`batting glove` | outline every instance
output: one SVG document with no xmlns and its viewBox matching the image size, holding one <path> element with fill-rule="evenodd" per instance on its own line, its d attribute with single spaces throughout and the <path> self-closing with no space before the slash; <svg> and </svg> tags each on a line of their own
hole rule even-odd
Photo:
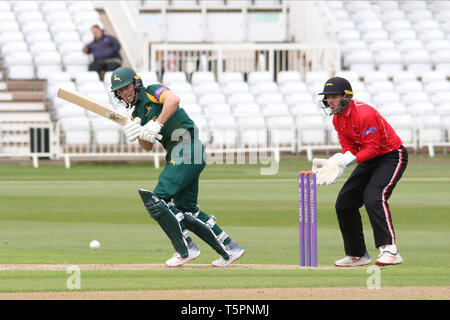
<svg viewBox="0 0 450 320">
<path fill-rule="evenodd" d="M 142 126 L 140 125 L 141 121 L 142 120 L 138 117 L 137 117 L 133 120 L 135 121 L 129 120 L 127 123 L 123 128 L 123 130 L 125 134 L 127 142 L 130 143 L 134 142 L 139 136 L 140 135 L 142 130 Z"/>
<path fill-rule="evenodd" d="M 161 130 L 163 126 L 159 121 L 155 120 L 150 120 L 147 124 L 143 126 L 142 130 L 139 136 L 140 139 L 145 140 L 151 143 L 155 143 L 156 139 L 161 139 L 162 137 L 159 133 Z"/>
</svg>

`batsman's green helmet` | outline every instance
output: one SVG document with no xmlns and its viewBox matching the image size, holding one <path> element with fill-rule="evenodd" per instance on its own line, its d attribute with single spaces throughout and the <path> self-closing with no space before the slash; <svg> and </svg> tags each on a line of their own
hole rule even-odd
<svg viewBox="0 0 450 320">
<path fill-rule="evenodd" d="M 120 67 L 113 71 L 111 75 L 111 91 L 116 91 L 130 84 L 131 83 L 135 82 L 135 80 L 140 79 L 140 78 L 133 69 L 132 69 L 128 67 Z"/>
</svg>

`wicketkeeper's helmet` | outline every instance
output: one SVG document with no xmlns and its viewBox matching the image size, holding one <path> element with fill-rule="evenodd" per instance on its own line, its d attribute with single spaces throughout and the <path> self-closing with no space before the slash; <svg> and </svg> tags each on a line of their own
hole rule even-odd
<svg viewBox="0 0 450 320">
<path fill-rule="evenodd" d="M 324 97 L 321 101 L 322 108 L 329 115 L 333 114 L 330 108 L 326 99 L 328 95 L 342 95 L 341 103 L 341 107 L 335 114 L 341 113 L 349 104 L 353 96 L 353 91 L 349 81 L 343 78 L 339 77 L 333 77 L 326 81 L 324 87 L 323 92 L 319 93 L 319 95 L 324 95 Z"/>
<path fill-rule="evenodd" d="M 125 105 L 127 109 L 131 108 L 136 103 L 141 92 L 143 88 L 143 83 L 141 77 L 136 74 L 134 70 L 128 67 L 118 67 L 111 75 L 111 91 L 114 92 L 114 96 L 117 101 Z M 135 92 L 133 101 L 129 104 L 124 101 L 119 94 L 118 90 L 127 86 L 132 83 L 136 84 L 135 85 Z"/>
</svg>

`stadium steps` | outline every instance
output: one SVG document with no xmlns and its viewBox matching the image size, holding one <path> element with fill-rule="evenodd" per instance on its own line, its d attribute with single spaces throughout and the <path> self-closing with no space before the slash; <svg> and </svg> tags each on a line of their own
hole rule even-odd
<svg viewBox="0 0 450 320">
<path fill-rule="evenodd" d="M 107 34 L 114 36 L 117 39 L 119 39 L 117 34 L 109 18 L 105 12 L 103 8 L 98 8 L 96 9 L 99 14 L 100 20 L 102 22 L 104 30 L 105 30 Z M 131 66 L 131 64 L 123 48 L 123 46 L 120 50 L 120 55 L 121 53 L 123 63 L 121 64 L 124 66 Z"/>
<path fill-rule="evenodd" d="M 36 80 L 8 80 L 6 81 L 0 81 L 0 154 L 14 154 L 25 153 L 30 150 L 30 128 L 37 127 L 47 124 L 51 121 L 51 117 L 48 111 L 46 96 L 46 81 Z"/>
</svg>

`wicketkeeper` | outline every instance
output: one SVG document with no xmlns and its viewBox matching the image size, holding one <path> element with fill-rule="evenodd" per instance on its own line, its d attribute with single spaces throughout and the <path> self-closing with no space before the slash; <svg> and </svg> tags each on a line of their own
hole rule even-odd
<svg viewBox="0 0 450 320">
<path fill-rule="evenodd" d="M 155 219 L 171 241 L 176 252 L 165 264 L 170 267 L 177 267 L 196 258 L 200 255 L 200 251 L 190 237 L 188 231 L 192 231 L 214 249 L 221 257 L 211 263 L 216 267 L 226 267 L 245 253 L 243 249 L 234 241 L 216 224 L 216 218 L 201 211 L 197 204 L 199 181 L 199 177 L 206 164 L 204 148 L 198 137 L 198 129 L 183 109 L 179 107 L 179 98 L 165 86 L 157 84 L 151 85 L 145 88 L 140 77 L 129 67 L 121 67 L 112 72 L 111 76 L 112 90 L 116 99 L 124 104 L 128 110 L 132 110 L 132 119 L 123 129 L 129 144 L 136 140 L 145 150 L 150 151 L 157 139 L 167 152 L 166 157 L 166 165 L 153 192 L 141 189 L 139 193 L 150 216 Z"/>
<path fill-rule="evenodd" d="M 361 219 L 359 209 L 364 205 L 367 211 L 373 231 L 376 247 L 381 250 L 375 262 L 378 265 L 388 265 L 401 264 L 403 260 L 396 246 L 396 239 L 390 210 L 387 201 L 406 168 L 408 160 L 407 151 L 402 144 L 401 140 L 386 120 L 372 107 L 360 101 L 353 99 L 353 93 L 351 85 L 345 78 L 334 77 L 326 81 L 323 92 L 318 95 L 325 95 L 322 101 L 322 107 L 329 115 L 333 115 L 333 124 L 343 151 L 334 155 L 328 159 L 313 159 L 313 171 L 317 173 L 317 185 L 328 185 L 336 182 L 348 166 L 355 162 L 358 164 L 338 194 L 335 207 L 341 232 L 343 237 L 346 257 L 335 262 L 335 266 L 348 267 L 366 265 L 371 263 L 365 244 Z"/>
</svg>

